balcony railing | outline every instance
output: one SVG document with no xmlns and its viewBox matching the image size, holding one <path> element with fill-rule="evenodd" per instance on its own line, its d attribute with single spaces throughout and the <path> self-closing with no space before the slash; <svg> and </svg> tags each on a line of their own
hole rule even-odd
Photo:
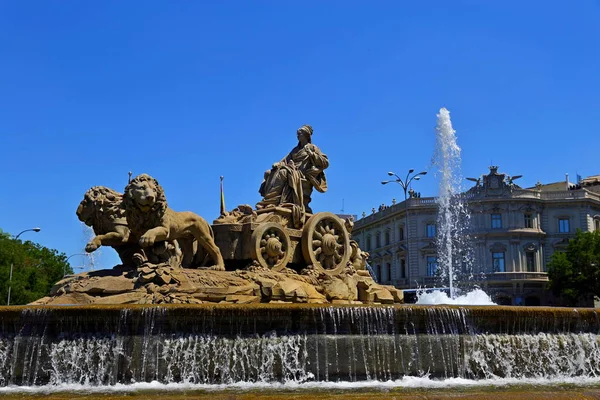
<svg viewBox="0 0 600 400">
<path fill-rule="evenodd" d="M 416 206 L 428 206 L 435 205 L 436 203 L 436 198 L 434 197 L 429 197 L 427 198 L 414 198 L 408 199 L 408 205 L 409 207 Z"/>
<path fill-rule="evenodd" d="M 547 282 L 548 278 L 547 273 L 543 272 L 499 272 L 486 274 L 486 279 L 483 281 L 494 282 L 502 281 L 509 282 L 515 280 L 523 281 L 522 280 L 542 281 Z M 404 289 L 411 288 L 411 289 L 432 287 L 445 286 L 444 282 L 437 277 L 425 276 L 410 279 L 395 279 L 391 281 L 380 282 L 385 285 L 392 285 L 398 288 Z M 461 286 L 460 281 L 457 286 Z"/>
<path fill-rule="evenodd" d="M 490 273 L 486 275 L 488 281 L 499 281 L 522 280 L 539 280 L 548 281 L 548 277 L 547 273 L 543 272 L 497 272 L 495 273 Z"/>
<path fill-rule="evenodd" d="M 600 201 L 600 195 L 583 190 L 570 190 L 572 191 L 541 192 L 541 198 L 549 200 L 556 199 L 569 199 L 573 198 L 580 199 L 588 198 Z"/>
</svg>

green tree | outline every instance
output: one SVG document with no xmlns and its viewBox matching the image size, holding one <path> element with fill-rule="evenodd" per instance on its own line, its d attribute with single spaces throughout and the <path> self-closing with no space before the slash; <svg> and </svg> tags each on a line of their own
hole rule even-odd
<svg viewBox="0 0 600 400">
<path fill-rule="evenodd" d="M 13 263 L 13 274 L 11 283 L 11 305 L 26 304 L 48 295 L 53 285 L 62 278 L 65 270 L 68 274 L 73 272 L 71 268 L 66 261 L 66 255 L 54 249 L 50 249 L 30 241 L 15 240 L 8 234 L 0 230 L 0 305 L 6 305 L 8 293 L 10 268 Z"/>
<path fill-rule="evenodd" d="M 555 295 L 562 297 L 567 304 L 574 307 L 581 300 L 594 296 L 600 296 L 600 231 L 588 232 L 582 232 L 578 230 L 574 238 L 570 240 L 565 252 L 556 252 L 554 253 L 548 266 L 549 286 Z"/>
</svg>

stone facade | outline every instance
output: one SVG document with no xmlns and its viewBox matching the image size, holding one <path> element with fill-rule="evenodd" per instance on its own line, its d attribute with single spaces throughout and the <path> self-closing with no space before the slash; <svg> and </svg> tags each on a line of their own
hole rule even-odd
<svg viewBox="0 0 600 400">
<path fill-rule="evenodd" d="M 498 167 L 490 167 L 490 173 L 477 179 L 470 178 L 476 185 L 463 194 L 471 212 L 471 242 L 473 253 L 473 281 L 486 290 L 499 304 L 516 305 L 556 305 L 556 300 L 545 289 L 548 280 L 546 268 L 552 254 L 564 248 L 577 229 L 584 231 L 600 230 L 600 180 L 587 178 L 574 185 L 568 181 L 546 184 L 538 183 L 535 187 L 524 189 L 513 182 L 521 176 L 510 176 L 498 172 Z M 384 206 L 357 221 L 354 228 L 353 237 L 365 251 L 370 253 L 370 265 L 379 282 L 393 285 L 402 289 L 446 286 L 436 275 L 437 265 L 435 241 L 437 212 L 436 197 L 420 197 L 414 193 L 405 201 Z"/>
</svg>

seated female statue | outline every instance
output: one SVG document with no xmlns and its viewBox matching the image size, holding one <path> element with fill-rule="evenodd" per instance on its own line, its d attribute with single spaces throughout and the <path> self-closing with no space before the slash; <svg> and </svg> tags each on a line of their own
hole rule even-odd
<svg viewBox="0 0 600 400">
<path fill-rule="evenodd" d="M 257 210 L 271 206 L 280 206 L 292 208 L 294 225 L 302 225 L 305 213 L 313 213 L 309 205 L 313 188 L 322 193 L 327 190 L 327 183 L 324 171 L 329 165 L 328 158 L 316 145 L 312 144 L 313 128 L 309 125 L 305 125 L 297 130 L 298 145 L 293 148 L 288 155 L 279 162 L 275 163 L 270 170 L 266 171 L 259 192 L 263 198 L 256 206 Z"/>
</svg>

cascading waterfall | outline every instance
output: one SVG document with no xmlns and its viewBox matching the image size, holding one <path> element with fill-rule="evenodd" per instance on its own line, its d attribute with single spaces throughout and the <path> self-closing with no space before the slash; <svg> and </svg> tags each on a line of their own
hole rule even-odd
<svg viewBox="0 0 600 400">
<path fill-rule="evenodd" d="M 82 248 L 81 253 L 87 255 L 85 259 L 87 266 L 89 271 L 94 271 L 95 267 L 98 262 L 102 257 L 103 251 L 103 247 L 100 247 L 93 252 L 89 253 L 85 252 L 85 247 L 88 242 L 96 236 L 93 229 L 85 224 L 84 222 L 81 222 L 82 232 L 83 233 L 82 238 Z M 74 268 L 74 273 L 76 274 L 80 272 Z"/>
<path fill-rule="evenodd" d="M 2 317 L 0 336 L 0 386 L 56 386 L 72 384 L 97 387 L 146 382 L 201 384 L 272 383 L 303 385 L 310 382 L 398 381 L 406 377 L 428 377 L 432 379 L 462 378 L 472 380 L 505 378 L 524 379 L 553 379 L 600 376 L 600 321 L 595 310 L 543 309 L 496 307 L 411 306 L 397 307 L 388 306 L 366 307 L 346 306 L 260 307 L 237 309 L 233 307 L 155 307 L 88 307 L 27 309 L 17 312 L 0 311 Z"/>
<path fill-rule="evenodd" d="M 461 150 L 457 143 L 457 138 L 450 119 L 450 113 L 446 108 L 442 108 L 437 116 L 436 137 L 436 148 L 433 159 L 433 164 L 436 169 L 436 174 L 439 179 L 438 209 L 436 242 L 438 267 L 442 278 L 448 285 L 450 293 L 450 298 L 454 298 L 457 278 L 460 272 L 465 273 L 472 273 L 472 248 L 469 237 L 469 226 L 470 214 L 466 203 L 460 195 L 461 191 L 462 176 L 460 167 L 461 163 Z"/>
</svg>

